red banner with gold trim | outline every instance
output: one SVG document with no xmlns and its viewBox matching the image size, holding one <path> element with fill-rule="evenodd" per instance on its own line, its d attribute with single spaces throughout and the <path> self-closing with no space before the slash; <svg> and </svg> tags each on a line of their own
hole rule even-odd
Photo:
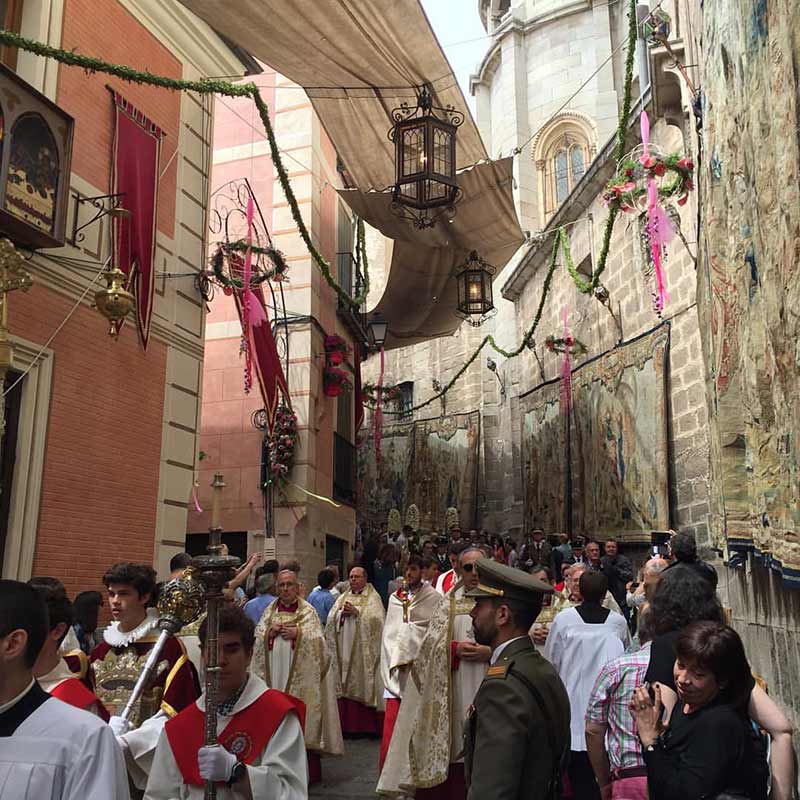
<svg viewBox="0 0 800 800">
<path fill-rule="evenodd" d="M 112 96 L 115 118 L 112 173 L 112 193 L 121 195 L 118 204 L 130 214 L 115 220 L 114 242 L 115 262 L 126 275 L 134 274 L 131 286 L 137 302 L 137 325 L 143 348 L 147 349 L 154 300 L 155 284 L 155 266 L 154 261 L 157 226 L 156 219 L 161 139 L 164 135 L 160 127 L 145 116 L 113 89 Z"/>
</svg>

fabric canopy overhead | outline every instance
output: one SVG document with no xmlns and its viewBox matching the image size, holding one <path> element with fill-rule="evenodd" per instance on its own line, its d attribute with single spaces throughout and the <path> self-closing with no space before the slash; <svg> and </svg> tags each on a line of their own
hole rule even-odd
<svg viewBox="0 0 800 800">
<path fill-rule="evenodd" d="M 397 239 L 391 273 L 379 307 L 388 319 L 393 347 L 423 338 L 452 333 L 460 322 L 453 314 L 455 290 L 446 309 L 435 311 L 445 297 L 423 294 L 434 288 L 444 295 L 453 264 L 474 248 L 500 269 L 523 240 L 511 198 L 511 185 L 498 180 L 498 173 L 510 173 L 510 168 L 485 163 L 458 176 L 464 194 L 456 218 L 457 236 L 445 220 L 432 230 L 415 230 L 410 223 L 389 219 L 387 195 L 381 194 L 395 182 L 394 147 L 386 135 L 392 124 L 391 111 L 405 102 L 414 107 L 418 86 L 431 86 L 434 105 L 464 111 L 465 118 L 457 133 L 457 169 L 465 169 L 487 159 L 487 153 L 455 77 L 418 0 L 225 0 L 180 0 L 189 9 L 232 42 L 303 87 L 359 192 L 342 194 L 354 210 L 389 237 Z M 473 188 L 480 193 L 482 212 L 468 214 L 477 227 L 471 230 L 459 219 L 467 214 Z M 418 304 L 422 296 L 437 297 L 425 314 L 409 312 L 408 299 L 413 296 Z M 497 249 L 487 254 L 484 228 L 496 226 Z"/>
<path fill-rule="evenodd" d="M 391 192 L 363 192 L 356 190 L 340 190 L 340 194 L 360 217 L 394 241 L 391 266 L 384 293 L 377 308 L 389 321 L 389 332 L 385 345 L 387 349 L 408 345 L 430 338 L 451 334 L 461 322 L 454 314 L 457 300 L 455 271 L 473 249 L 499 271 L 524 241 L 514 208 L 513 196 L 512 157 L 480 164 L 458 174 L 458 182 L 464 193 L 453 222 L 441 221 L 434 228 L 419 231 L 390 211 Z"/>
</svg>

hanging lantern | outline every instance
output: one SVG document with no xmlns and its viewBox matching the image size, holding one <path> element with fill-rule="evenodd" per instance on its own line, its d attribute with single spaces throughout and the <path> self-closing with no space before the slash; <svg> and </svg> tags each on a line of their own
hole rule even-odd
<svg viewBox="0 0 800 800">
<path fill-rule="evenodd" d="M 472 251 L 464 264 L 459 267 L 456 276 L 458 292 L 458 302 L 456 314 L 474 327 L 478 327 L 486 320 L 497 313 L 493 303 L 492 280 L 496 270 L 478 255 L 477 251 Z"/>
<path fill-rule="evenodd" d="M 134 295 L 128 290 L 131 282 L 129 277 L 117 267 L 114 266 L 102 273 L 107 283 L 107 287 L 95 292 L 95 305 L 100 313 L 109 320 L 109 335 L 116 339 L 120 332 L 121 324 L 134 307 L 136 302 Z"/>
<path fill-rule="evenodd" d="M 393 190 L 392 210 L 399 216 L 409 220 L 419 229 L 431 227 L 444 212 L 452 221 L 460 191 L 456 179 L 456 130 L 463 123 L 464 115 L 450 106 L 446 108 L 434 107 L 430 90 L 426 85 L 419 93 L 416 106 L 412 110 L 406 102 L 391 112 L 395 123 L 388 133 L 389 138 L 395 145 L 396 181 Z"/>
</svg>

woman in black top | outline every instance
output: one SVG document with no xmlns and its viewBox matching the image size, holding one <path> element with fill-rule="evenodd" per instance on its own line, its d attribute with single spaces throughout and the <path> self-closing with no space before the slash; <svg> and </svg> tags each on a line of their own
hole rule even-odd
<svg viewBox="0 0 800 800">
<path fill-rule="evenodd" d="M 766 800 L 768 772 L 765 751 L 746 714 L 753 680 L 741 640 L 732 628 L 716 622 L 698 622 L 687 627 L 676 640 L 674 674 L 678 700 L 666 729 L 661 722 L 662 707 L 660 687 L 656 687 L 654 703 L 646 686 L 637 688 L 631 702 L 631 710 L 636 722 L 648 774 L 648 789 L 651 800 L 710 800 L 721 793 L 749 800 Z"/>
</svg>

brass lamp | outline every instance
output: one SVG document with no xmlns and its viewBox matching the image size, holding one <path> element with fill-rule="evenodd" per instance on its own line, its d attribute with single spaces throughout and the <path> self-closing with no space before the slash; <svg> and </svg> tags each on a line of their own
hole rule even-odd
<svg viewBox="0 0 800 800">
<path fill-rule="evenodd" d="M 109 320 L 109 335 L 116 339 L 119 335 L 121 324 L 134 307 L 135 303 L 135 297 L 128 289 L 131 280 L 118 267 L 114 266 L 102 274 L 108 284 L 105 289 L 98 290 L 95 294 L 95 304 L 100 313 Z"/>
</svg>

